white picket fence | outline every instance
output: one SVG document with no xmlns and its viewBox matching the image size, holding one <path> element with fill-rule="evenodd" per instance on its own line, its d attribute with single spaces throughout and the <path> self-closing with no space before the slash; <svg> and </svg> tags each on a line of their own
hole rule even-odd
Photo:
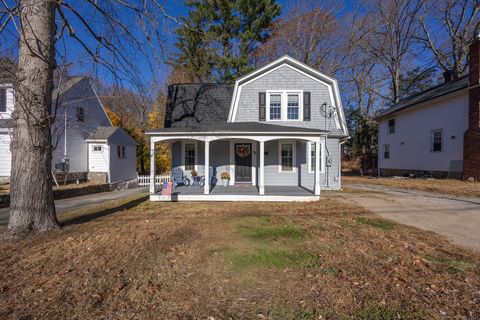
<svg viewBox="0 0 480 320">
<path fill-rule="evenodd" d="M 149 186 L 150 184 L 150 175 L 139 175 L 137 176 L 138 186 L 140 187 Z M 169 174 L 165 175 L 156 175 L 155 178 L 155 185 L 160 185 L 164 183 L 165 182 L 171 181 L 171 175 Z"/>
</svg>

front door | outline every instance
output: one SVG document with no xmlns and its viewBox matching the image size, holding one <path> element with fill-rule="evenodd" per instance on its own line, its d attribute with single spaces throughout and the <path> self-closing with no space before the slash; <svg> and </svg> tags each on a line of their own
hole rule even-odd
<svg viewBox="0 0 480 320">
<path fill-rule="evenodd" d="M 248 143 L 239 143 L 235 145 L 235 182 L 252 182 L 252 145 Z"/>
</svg>

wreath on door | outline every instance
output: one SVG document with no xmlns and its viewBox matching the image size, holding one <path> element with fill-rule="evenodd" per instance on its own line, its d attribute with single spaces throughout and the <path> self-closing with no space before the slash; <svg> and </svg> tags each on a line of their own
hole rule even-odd
<svg viewBox="0 0 480 320">
<path fill-rule="evenodd" d="M 236 151 L 236 153 L 239 157 L 244 158 L 250 155 L 250 147 L 248 146 L 237 146 Z"/>
</svg>

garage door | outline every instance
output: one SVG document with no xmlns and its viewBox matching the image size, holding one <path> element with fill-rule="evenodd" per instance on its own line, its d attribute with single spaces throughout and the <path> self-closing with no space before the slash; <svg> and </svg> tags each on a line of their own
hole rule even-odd
<svg viewBox="0 0 480 320">
<path fill-rule="evenodd" d="M 11 156 L 10 145 L 11 139 L 10 134 L 6 133 L 0 133 L 0 177 L 10 176 L 11 166 Z"/>
</svg>

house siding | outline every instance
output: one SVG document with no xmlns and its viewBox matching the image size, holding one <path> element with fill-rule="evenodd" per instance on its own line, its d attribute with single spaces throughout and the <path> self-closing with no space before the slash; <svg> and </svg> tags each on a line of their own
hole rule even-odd
<svg viewBox="0 0 480 320">
<path fill-rule="evenodd" d="M 468 93 L 466 92 L 432 102 L 406 112 L 395 114 L 380 120 L 378 128 L 378 139 L 379 153 L 378 157 L 379 167 L 382 172 L 396 172 L 412 170 L 421 170 L 441 172 L 448 172 L 451 160 L 463 160 L 463 141 L 464 133 L 468 126 Z M 438 129 L 443 130 L 442 136 L 443 144 L 441 152 L 431 152 L 431 132 Z M 388 135 L 388 123 L 389 119 L 395 119 L 395 133 Z M 383 149 L 385 144 L 390 145 L 390 159 L 385 159 Z"/>
<path fill-rule="evenodd" d="M 296 127 L 320 129 L 329 130 L 333 133 L 340 133 L 334 117 L 326 120 L 321 111 L 322 104 L 327 103 L 330 107 L 334 102 L 327 85 L 321 83 L 285 65 L 247 84 L 243 85 L 239 98 L 239 102 L 235 120 L 235 122 L 244 122 L 259 121 L 259 92 L 264 92 L 268 90 L 301 90 L 311 92 L 311 121 L 266 121 L 269 123 Z"/>
<path fill-rule="evenodd" d="M 70 172 L 83 172 L 88 170 L 88 156 L 86 139 L 98 126 L 112 126 L 104 111 L 102 106 L 90 84 L 88 79 L 84 79 L 75 85 L 66 92 L 61 95 L 61 101 L 58 102 L 57 117 L 52 130 L 52 138 L 54 146 L 52 162 L 53 169 L 55 169 L 55 164 L 61 163 L 64 157 L 64 145 L 65 109 L 67 113 L 67 157 L 70 162 Z M 85 122 L 76 122 L 77 112 L 77 107 L 83 107 L 85 115 Z"/>
<path fill-rule="evenodd" d="M 89 166 L 88 170 L 91 172 L 108 172 L 109 168 L 110 158 L 110 149 L 107 143 L 89 143 Z M 93 151 L 94 146 L 101 146 L 102 150 L 101 152 Z"/>
</svg>

